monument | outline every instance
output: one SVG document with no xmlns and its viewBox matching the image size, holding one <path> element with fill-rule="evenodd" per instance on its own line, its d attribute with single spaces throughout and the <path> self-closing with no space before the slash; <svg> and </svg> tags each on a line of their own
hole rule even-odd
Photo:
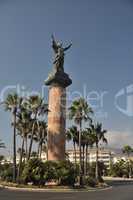
<svg viewBox="0 0 133 200">
<path fill-rule="evenodd" d="M 66 89 L 71 83 L 72 85 L 72 81 L 69 77 L 68 74 L 64 72 L 64 61 L 65 51 L 66 51 L 70 48 L 72 44 L 64 48 L 62 44 L 63 43 L 56 42 L 53 35 L 52 36 L 52 47 L 54 51 L 55 55 L 54 61 L 53 64 L 53 69 L 46 80 L 45 81 L 45 85 L 49 86 L 49 100 L 48 105 L 49 103 L 48 111 L 49 109 L 48 116 L 48 150 L 47 154 L 48 156 L 48 160 L 57 161 L 66 159 L 65 158 L 65 141 L 66 137 L 65 136 L 66 116 Z"/>
</svg>

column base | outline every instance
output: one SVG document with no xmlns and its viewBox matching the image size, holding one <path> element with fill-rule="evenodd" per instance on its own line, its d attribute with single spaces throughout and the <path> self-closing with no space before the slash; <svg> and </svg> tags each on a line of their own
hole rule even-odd
<svg viewBox="0 0 133 200">
<path fill-rule="evenodd" d="M 59 85 L 65 88 L 66 87 L 67 87 L 72 84 L 72 80 L 70 79 L 68 74 L 62 71 L 58 72 L 54 72 L 50 73 L 48 77 L 45 81 L 45 85 L 49 86 L 52 85 Z"/>
</svg>

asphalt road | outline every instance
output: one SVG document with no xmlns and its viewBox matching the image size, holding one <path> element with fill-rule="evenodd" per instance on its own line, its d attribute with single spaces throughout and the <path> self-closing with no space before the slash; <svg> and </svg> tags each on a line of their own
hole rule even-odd
<svg viewBox="0 0 133 200">
<path fill-rule="evenodd" d="M 0 200 L 133 200 L 133 184 L 128 184 L 124 185 L 117 185 L 115 186 L 111 189 L 103 191 L 89 192 L 69 192 L 65 193 L 59 192 L 58 193 L 52 192 L 29 192 L 13 191 L 5 189 L 0 188 Z"/>
</svg>

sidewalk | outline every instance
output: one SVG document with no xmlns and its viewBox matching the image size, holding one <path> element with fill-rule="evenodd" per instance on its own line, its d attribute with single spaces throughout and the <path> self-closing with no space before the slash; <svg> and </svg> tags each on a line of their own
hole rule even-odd
<svg viewBox="0 0 133 200">
<path fill-rule="evenodd" d="M 106 180 L 119 181 L 133 181 L 133 178 L 128 178 L 114 177 L 103 177 L 104 180 L 106 181 Z"/>
</svg>

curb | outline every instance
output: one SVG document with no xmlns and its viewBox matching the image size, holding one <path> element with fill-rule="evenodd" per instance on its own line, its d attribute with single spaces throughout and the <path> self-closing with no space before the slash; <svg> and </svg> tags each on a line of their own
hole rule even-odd
<svg viewBox="0 0 133 200">
<path fill-rule="evenodd" d="M 90 192 L 94 192 L 103 191 L 107 190 L 112 189 L 112 186 L 107 187 L 107 188 L 91 189 L 78 189 L 80 190 L 76 189 L 41 189 L 35 188 L 37 189 L 33 188 L 22 188 L 12 187 L 8 186 L 0 185 L 1 188 L 6 189 L 13 191 L 20 191 L 24 192 L 22 191 L 26 192 L 24 191 L 31 192 L 65 192 L 69 193 L 80 192 L 87 192 L 85 193 Z"/>
</svg>

